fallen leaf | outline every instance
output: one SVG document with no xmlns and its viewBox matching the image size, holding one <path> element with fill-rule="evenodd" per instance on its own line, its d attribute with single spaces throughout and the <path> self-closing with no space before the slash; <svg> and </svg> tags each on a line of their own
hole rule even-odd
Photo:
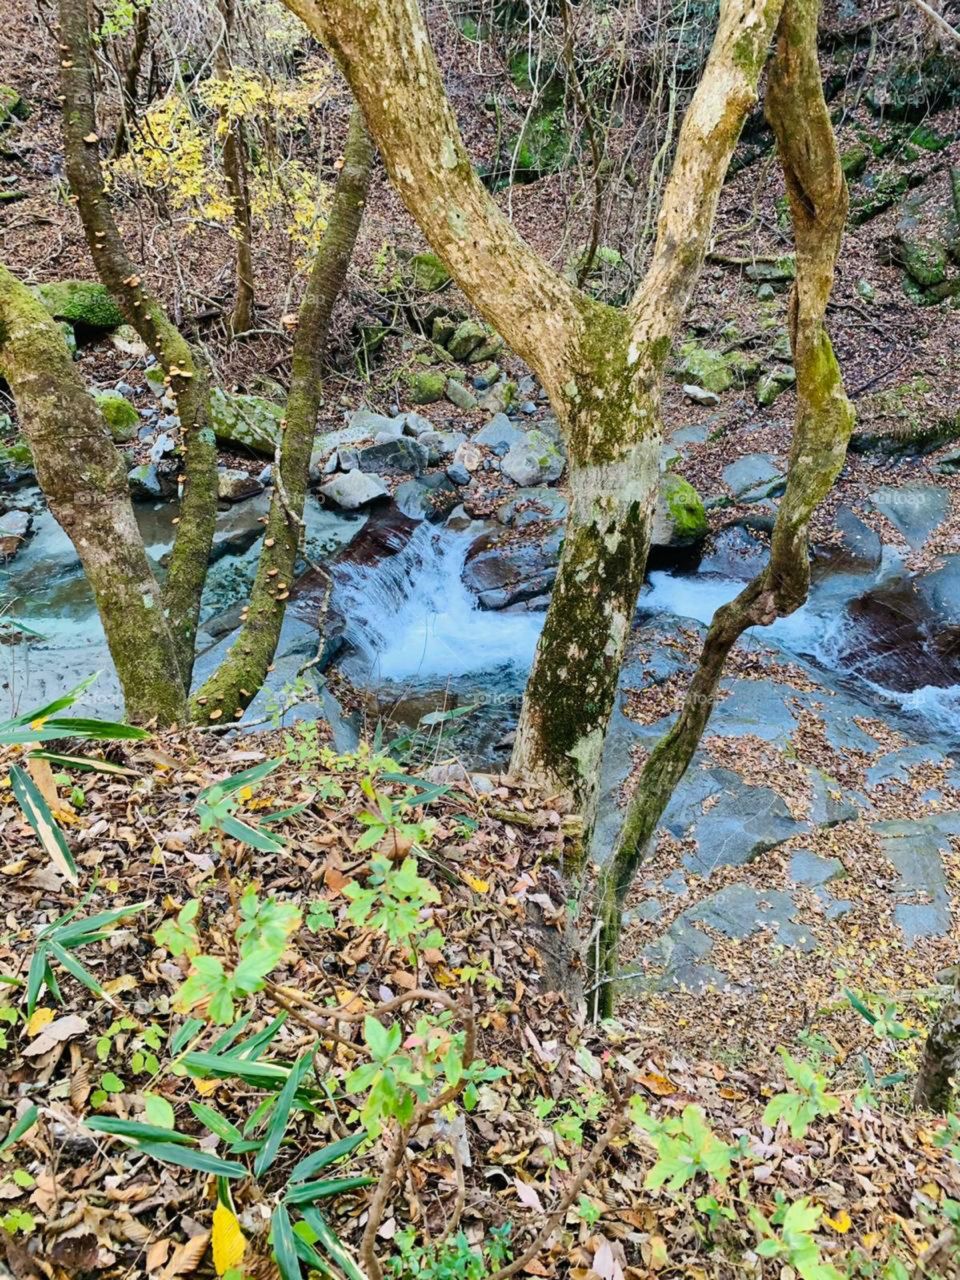
<svg viewBox="0 0 960 1280">
<path fill-rule="evenodd" d="M 218 1202 L 214 1212 L 211 1238 L 214 1267 L 219 1276 L 230 1270 L 239 1266 L 245 1252 L 246 1242 L 235 1214 L 223 1202 Z"/>
<path fill-rule="evenodd" d="M 160 1280 L 175 1280 L 176 1277 L 191 1274 L 195 1271 L 206 1252 L 210 1237 L 210 1233 L 205 1231 L 177 1247 L 170 1261 L 160 1274 Z"/>
<path fill-rule="evenodd" d="M 29 1037 L 34 1037 L 42 1030 L 52 1022 L 54 1018 L 54 1010 L 50 1008 L 41 1006 L 37 1008 L 31 1016 L 26 1025 L 26 1032 Z"/>
<path fill-rule="evenodd" d="M 74 1014 L 68 1014 L 49 1023 L 43 1031 L 23 1051 L 23 1057 L 41 1055 L 67 1040 L 86 1033 L 88 1029 L 88 1023 L 86 1019 Z"/>
</svg>

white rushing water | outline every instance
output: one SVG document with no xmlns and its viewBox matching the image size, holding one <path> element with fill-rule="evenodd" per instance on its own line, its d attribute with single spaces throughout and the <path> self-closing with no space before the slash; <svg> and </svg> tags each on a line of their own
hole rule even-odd
<svg viewBox="0 0 960 1280">
<path fill-rule="evenodd" d="M 460 577 L 471 537 L 439 532 L 425 521 L 415 530 L 402 550 L 372 566 L 345 566 L 337 572 L 336 604 L 346 623 L 345 636 L 356 652 L 347 662 L 352 676 L 366 683 L 457 678 L 510 665 L 525 673 L 531 664 L 545 614 L 541 613 L 488 611 L 480 608 Z"/>
<path fill-rule="evenodd" d="M 854 658 L 858 623 L 843 607 L 848 595 L 838 588 L 839 574 L 814 587 L 809 600 L 800 610 L 766 628 L 751 628 L 747 635 L 776 644 L 789 653 L 809 660 L 825 671 L 845 676 L 848 687 L 856 688 L 864 701 L 875 705 L 877 714 L 883 715 L 884 708 L 897 710 L 956 740 L 960 739 L 960 684 L 937 685 L 925 684 L 909 691 L 897 691 L 870 679 L 871 659 Z M 666 612 L 709 625 L 717 609 L 734 598 L 745 583 L 721 576 L 676 575 L 663 571 L 651 573 L 640 601 L 641 608 L 651 613 Z M 898 563 L 885 563 L 883 575 L 897 573 Z"/>
</svg>

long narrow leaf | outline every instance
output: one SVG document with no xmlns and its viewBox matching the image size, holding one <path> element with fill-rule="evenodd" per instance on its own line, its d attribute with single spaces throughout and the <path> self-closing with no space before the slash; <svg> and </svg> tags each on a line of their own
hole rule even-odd
<svg viewBox="0 0 960 1280">
<path fill-rule="evenodd" d="M 337 1235 L 329 1226 L 319 1211 L 312 1207 L 304 1206 L 300 1212 L 305 1223 L 310 1227 L 328 1255 L 348 1280 L 368 1280 L 354 1261 Z"/>
<path fill-rule="evenodd" d="M 208 799 L 213 795 L 222 796 L 233 792 L 247 785 L 254 786 L 275 770 L 281 764 L 281 758 L 268 760 L 232 775 L 205 788 L 197 795 L 198 802 L 202 802 Z"/>
<path fill-rule="evenodd" d="M 141 741 L 150 737 L 148 732 L 136 726 L 116 722 L 85 718 L 58 718 L 46 720 L 42 728 L 44 733 L 53 733 L 59 737 L 77 737 L 101 741 Z"/>
<path fill-rule="evenodd" d="M 239 1129 L 213 1108 L 206 1104 L 190 1101 L 189 1105 L 192 1112 L 197 1119 L 218 1138 L 231 1143 L 238 1143 L 242 1141 L 242 1135 Z"/>
<path fill-rule="evenodd" d="M 183 1063 L 189 1073 L 200 1078 L 214 1077 L 222 1079 L 239 1078 L 250 1084 L 269 1090 L 281 1089 L 289 1074 L 289 1068 L 270 1063 L 248 1062 L 241 1058 L 202 1052 L 193 1052 L 184 1056 Z"/>
<path fill-rule="evenodd" d="M 301 1271 L 296 1250 L 295 1238 L 289 1216 L 285 1206 L 281 1203 L 274 1208 L 272 1216 L 272 1232 L 274 1257 L 283 1280 L 301 1280 Z"/>
<path fill-rule="evenodd" d="M 148 905 L 145 901 L 94 914 L 93 916 L 76 919 L 66 925 L 59 927 L 55 926 L 50 932 L 54 940 L 62 946 L 69 948 L 77 944 L 79 940 L 105 929 L 109 929 L 112 925 L 127 917 L 142 911 Z"/>
<path fill-rule="evenodd" d="M 173 1164 L 189 1169 L 228 1178 L 246 1177 L 247 1173 L 245 1166 L 238 1162 L 225 1160 L 203 1151 L 166 1142 L 141 1142 L 139 1147 L 144 1153 L 162 1162 Z"/>
<path fill-rule="evenodd" d="M 75 885 L 79 882 L 78 870 L 66 840 L 46 802 L 29 774 L 19 766 L 14 765 L 10 770 L 10 780 L 14 794 L 29 824 L 36 834 L 50 859 L 65 878 Z"/>
<path fill-rule="evenodd" d="M 7 727 L 28 725 L 37 720 L 45 719 L 73 705 L 79 698 L 96 680 L 101 673 L 97 672 L 87 677 L 72 689 L 45 706 L 25 712 L 9 721 L 0 724 L 0 735 Z"/>
<path fill-rule="evenodd" d="M 256 1061 L 264 1050 L 271 1044 L 287 1020 L 287 1014 L 284 1012 L 276 1017 L 267 1027 L 237 1044 L 227 1052 L 227 1056 L 235 1058 L 242 1058 L 251 1062 Z M 213 1049 L 219 1047 L 219 1040 Z"/>
<path fill-rule="evenodd" d="M 254 1163 L 254 1175 L 258 1178 L 269 1168 L 275 1159 L 284 1135 L 295 1096 L 300 1083 L 313 1061 L 313 1050 L 310 1050 L 295 1063 L 276 1101 L 265 1136 L 264 1144 Z"/>
<path fill-rule="evenodd" d="M 290 1188 L 284 1197 L 284 1202 L 293 1205 L 310 1204 L 326 1198 L 370 1185 L 376 1180 L 369 1176 L 354 1176 L 306 1183 Z"/>
<path fill-rule="evenodd" d="M 26 991 L 27 1003 L 27 1016 L 30 1017 L 34 1011 L 40 993 L 43 987 L 48 965 L 48 952 L 46 944 L 40 943 L 36 948 L 32 957 L 28 974 Z"/>
<path fill-rule="evenodd" d="M 330 1165 L 351 1154 L 367 1136 L 365 1129 L 358 1133 L 348 1136 L 306 1157 L 297 1163 L 292 1170 L 289 1179 L 291 1183 L 303 1182 Z"/>
<path fill-rule="evenodd" d="M 94 1131 L 130 1139 L 140 1143 L 171 1143 L 179 1145 L 196 1145 L 197 1139 L 190 1135 L 182 1134 L 174 1130 L 142 1122 L 131 1121 L 111 1116 L 92 1116 L 84 1121 L 86 1127 Z"/>
<path fill-rule="evenodd" d="M 232 815 L 227 814 L 219 818 L 217 824 L 225 834 L 244 843 L 261 852 L 270 853 L 282 852 L 286 843 L 279 837 L 272 836 L 268 833 L 250 825 Z"/>
<path fill-rule="evenodd" d="M 0 1154 L 9 1149 L 32 1128 L 36 1121 L 39 1113 L 36 1105 L 31 1104 L 20 1118 L 14 1124 L 9 1132 L 0 1143 Z"/>
<path fill-rule="evenodd" d="M 95 977 L 68 951 L 52 939 L 49 944 L 50 952 L 71 975 L 97 997 L 103 996 L 103 989 Z"/>
<path fill-rule="evenodd" d="M 30 759 L 42 759 L 65 767 L 84 771 L 134 777 L 138 776 L 137 771 L 100 759 L 83 756 L 66 755 L 45 750 L 36 750 L 29 753 Z"/>
</svg>

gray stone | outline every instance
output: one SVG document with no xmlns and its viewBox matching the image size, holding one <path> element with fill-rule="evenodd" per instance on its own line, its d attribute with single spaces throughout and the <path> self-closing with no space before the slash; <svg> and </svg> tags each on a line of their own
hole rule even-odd
<svg viewBox="0 0 960 1280">
<path fill-rule="evenodd" d="M 155 363 L 146 368 L 144 375 L 145 380 L 149 389 L 157 399 L 162 399 L 166 392 L 166 375 L 163 369 L 160 365 Z"/>
<path fill-rule="evenodd" d="M 30 512 L 19 509 L 13 509 L 0 515 L 0 557 L 5 561 L 12 559 L 24 541 L 29 537 L 33 522 L 33 517 Z"/>
<path fill-rule="evenodd" d="M 502 413 L 509 409 L 516 399 L 516 384 L 508 379 L 502 379 L 487 390 L 480 399 L 479 406 L 482 411 L 491 415 Z"/>
<path fill-rule="evenodd" d="M 446 400 L 464 411 L 471 411 L 477 408 L 478 404 L 477 398 L 473 394 L 462 382 L 449 377 L 446 382 L 445 391 Z"/>
<path fill-rule="evenodd" d="M 724 482 L 732 492 L 736 498 L 742 501 L 754 501 L 782 493 L 785 487 L 786 479 L 776 458 L 769 454 L 748 454 L 725 467 L 722 474 Z"/>
<path fill-rule="evenodd" d="M 720 402 L 720 396 L 714 392 L 695 384 L 685 382 L 682 387 L 683 394 L 694 403 L 706 406 L 717 406 Z"/>
<path fill-rule="evenodd" d="M 217 438 L 227 443 L 243 446 L 257 452 L 273 457 L 281 429 L 280 424 L 284 414 L 283 408 L 262 397 L 250 395 L 226 392 L 219 388 L 214 388 L 210 397 L 210 417 L 212 427 Z"/>
<path fill-rule="evenodd" d="M 769 301 L 776 297 L 776 292 L 771 283 L 762 283 L 757 290 L 757 298 L 761 301 Z"/>
<path fill-rule="evenodd" d="M 503 413 L 498 413 L 472 437 L 474 444 L 493 448 L 497 445 L 506 445 L 508 449 L 516 444 L 522 444 L 526 439 L 526 432 L 521 428 L 517 426 Z"/>
<path fill-rule="evenodd" d="M 457 327 L 446 344 L 448 350 L 453 358 L 457 360 L 464 360 L 480 347 L 486 345 L 489 334 L 481 322 L 468 319 L 461 322 Z"/>
<path fill-rule="evenodd" d="M 218 471 L 218 497 L 220 501 L 237 502 L 253 496 L 262 491 L 263 486 L 260 481 L 245 471 L 237 468 L 229 468 Z"/>
<path fill-rule="evenodd" d="M 463 432 L 456 431 L 436 432 L 440 445 L 440 449 L 445 457 L 450 457 L 454 456 L 459 446 L 465 442 L 467 437 Z"/>
<path fill-rule="evenodd" d="M 817 888 L 845 875 L 845 869 L 842 862 L 836 858 L 824 858 L 807 849 L 796 849 L 791 856 L 790 869 L 790 877 L 794 884 Z"/>
<path fill-rule="evenodd" d="M 668 471 L 661 478 L 655 510 L 651 541 L 652 546 L 662 550 L 669 548 L 686 547 L 704 538 L 709 531 L 709 526 L 702 501 L 693 486 L 681 477 Z"/>
<path fill-rule="evenodd" d="M 764 374 L 759 380 L 756 387 L 756 400 L 761 406 L 768 407 L 789 387 L 796 383 L 796 372 L 791 366 L 780 369 L 774 369 Z"/>
<path fill-rule="evenodd" d="M 554 489 L 543 487 L 519 490 L 497 508 L 497 519 L 501 524 L 516 528 L 520 528 L 534 523 L 565 520 L 568 508 L 568 501 L 563 494 Z"/>
<path fill-rule="evenodd" d="M 94 396 L 114 440 L 119 443 L 129 442 L 136 434 L 141 420 L 136 409 L 119 390 L 95 391 Z"/>
<path fill-rule="evenodd" d="M 171 496 L 175 486 L 175 482 L 162 477 L 154 463 L 145 463 L 132 469 L 128 474 L 128 482 L 133 500 L 155 500 Z"/>
<path fill-rule="evenodd" d="M 349 439 L 345 439 L 343 443 L 353 443 L 365 439 L 372 439 L 383 433 L 391 438 L 401 436 L 411 415 L 405 414 L 389 417 L 362 406 L 351 414 L 345 428 L 350 434 Z"/>
<path fill-rule="evenodd" d="M 806 829 L 804 824 L 792 817 L 783 799 L 770 787 L 748 785 L 732 770 L 711 770 L 714 779 L 723 782 L 723 789 L 717 802 L 697 821 L 691 833 L 697 842 L 697 852 L 684 856 L 683 863 L 689 870 L 708 877 L 718 866 L 747 864 L 765 852 Z"/>
<path fill-rule="evenodd" d="M 502 461 L 502 472 L 517 484 L 524 487 L 551 482 L 558 480 L 564 469 L 564 456 L 557 444 L 541 431 L 535 430 L 528 432 L 523 442 L 513 445 Z"/>
<path fill-rule="evenodd" d="M 359 460 L 359 471 L 384 475 L 410 474 L 418 475 L 428 466 L 429 456 L 427 448 L 418 442 L 404 435 L 368 446 L 360 451 Z"/>
<path fill-rule="evenodd" d="M 352 471 L 338 475 L 320 487 L 320 495 L 346 510 L 356 510 L 386 496 L 389 491 L 380 476 L 366 473 L 359 470 Z"/>
<path fill-rule="evenodd" d="M 446 475 L 455 485 L 464 486 L 468 485 L 471 480 L 471 474 L 462 463 L 455 462 L 446 468 Z"/>
<path fill-rule="evenodd" d="M 921 549 L 935 529 L 943 522 L 949 512 L 950 498 L 947 489 L 934 485 L 907 485 L 899 487 L 882 487 L 870 495 L 870 500 L 875 509 L 889 520 L 913 550 Z"/>
<path fill-rule="evenodd" d="M 393 496 L 395 502 L 402 512 L 411 519 L 436 521 L 445 518 L 459 502 L 459 494 L 455 485 L 445 475 L 432 475 L 419 479 L 411 479 L 398 486 Z"/>
<path fill-rule="evenodd" d="M 531 400 L 525 400 L 520 403 L 519 408 L 520 412 L 526 415 L 532 415 L 536 413 L 537 409 L 535 402 Z"/>
<path fill-rule="evenodd" d="M 936 464 L 936 470 L 943 474 L 957 474 L 960 470 L 960 449 L 955 449 L 943 455 Z"/>
<path fill-rule="evenodd" d="M 164 432 L 156 438 L 150 449 L 149 454 L 151 463 L 159 463 L 176 453 L 176 443 L 170 433 Z"/>
<path fill-rule="evenodd" d="M 942 556 L 939 568 L 921 576 L 917 582 L 917 589 L 933 615 L 941 625 L 953 627 L 960 626 L 960 554 Z"/>
<path fill-rule="evenodd" d="M 468 552 L 462 575 L 464 583 L 477 597 L 482 608 L 498 610 L 543 595 L 552 585 L 555 578 L 563 530 L 557 525 L 546 538 L 520 542 L 507 530 L 494 530 L 481 535 L 471 546 Z"/>
<path fill-rule="evenodd" d="M 419 437 L 427 432 L 433 432 L 437 429 L 431 420 L 411 410 L 403 416 L 403 432 L 408 435 Z"/>
</svg>

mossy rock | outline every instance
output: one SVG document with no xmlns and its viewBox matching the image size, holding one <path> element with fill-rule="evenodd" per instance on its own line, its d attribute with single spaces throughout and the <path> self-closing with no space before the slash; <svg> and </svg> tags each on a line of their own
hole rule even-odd
<svg viewBox="0 0 960 1280">
<path fill-rule="evenodd" d="M 754 283 L 788 284 L 796 278 L 796 258 L 794 254 L 787 254 L 771 262 L 758 262 L 748 265 L 745 269 L 745 276 Z"/>
<path fill-rule="evenodd" d="M 412 283 L 418 292 L 427 293 L 434 292 L 446 286 L 451 281 L 451 275 L 439 257 L 434 252 L 425 252 L 414 255 L 411 259 L 409 264 Z"/>
<path fill-rule="evenodd" d="M 404 379 L 409 399 L 415 404 L 427 404 L 441 400 L 445 394 L 447 378 L 443 372 L 434 370 L 420 370 L 413 372 L 409 372 L 404 375 Z"/>
<path fill-rule="evenodd" d="M 284 411 L 281 407 L 261 397 L 250 395 L 225 392 L 216 387 L 211 394 L 210 403 L 211 424 L 218 440 L 226 443 L 242 445 L 257 453 L 274 456 Z"/>
<path fill-rule="evenodd" d="M 78 280 L 66 280 L 36 286 L 35 293 L 52 317 L 92 330 L 112 330 L 124 323 L 124 316 L 106 289 L 101 283 Z"/>
<path fill-rule="evenodd" d="M 10 486 L 34 475 L 34 466 L 31 452 L 26 440 L 20 437 L 7 444 L 0 445 L 0 484 Z"/>
<path fill-rule="evenodd" d="M 140 425 L 140 417 L 135 407 L 121 394 L 115 390 L 94 392 L 94 398 L 98 404 L 114 440 L 119 443 L 129 442 L 135 436 Z"/>
<path fill-rule="evenodd" d="M 652 537 L 652 544 L 658 547 L 670 547 L 687 546 L 705 537 L 709 530 L 709 525 L 702 500 L 693 486 L 679 475 L 668 471 L 662 476 L 655 510 Z"/>
<path fill-rule="evenodd" d="M 719 394 L 729 389 L 735 383 L 735 374 L 727 357 L 718 350 L 702 347 L 693 342 L 684 343 L 680 350 L 681 361 L 674 373 L 678 381 L 695 384 L 709 391 Z"/>
<path fill-rule="evenodd" d="M 947 272 L 947 256 L 946 247 L 942 244 L 930 239 L 919 238 L 903 244 L 903 266 L 908 275 L 920 286 L 925 289 L 944 282 Z"/>
<path fill-rule="evenodd" d="M 4 84 L 0 84 L 0 129 L 9 124 L 15 119 L 24 120 L 30 115 L 30 108 L 19 92 L 11 86 Z"/>
<path fill-rule="evenodd" d="M 960 104 L 960 61 L 951 52 L 931 54 L 920 62 L 913 59 L 903 59 L 876 76 L 867 95 L 867 103 L 874 113 L 892 120 L 920 122 L 936 111 Z"/>
<path fill-rule="evenodd" d="M 765 407 L 772 405 L 777 398 L 789 387 L 796 383 L 796 374 L 794 368 L 789 366 L 774 369 L 766 373 L 759 379 L 756 389 L 756 396 L 758 404 Z"/>
<path fill-rule="evenodd" d="M 875 453 L 888 457 L 914 457 L 924 455 L 960 438 L 960 415 L 944 418 L 933 417 L 927 397 L 934 389 L 933 383 L 925 377 L 918 376 L 886 390 L 870 394 L 861 404 L 858 425 L 850 442 L 850 450 L 856 453 Z M 893 420 L 888 427 L 881 428 L 877 419 Z"/>
<path fill-rule="evenodd" d="M 76 358 L 78 347 L 77 338 L 73 326 L 69 323 L 65 321 L 60 321 L 59 326 L 67 349 L 72 357 Z"/>
<path fill-rule="evenodd" d="M 872 152 L 866 144 L 858 143 L 845 150 L 840 157 L 841 168 L 848 180 L 852 181 L 860 177 L 865 171 L 872 157 Z"/>
<path fill-rule="evenodd" d="M 446 345 L 451 356 L 457 360 L 465 360 L 482 344 L 486 344 L 490 336 L 484 325 L 476 320 L 468 319 L 461 322 L 456 328 Z"/>
</svg>

